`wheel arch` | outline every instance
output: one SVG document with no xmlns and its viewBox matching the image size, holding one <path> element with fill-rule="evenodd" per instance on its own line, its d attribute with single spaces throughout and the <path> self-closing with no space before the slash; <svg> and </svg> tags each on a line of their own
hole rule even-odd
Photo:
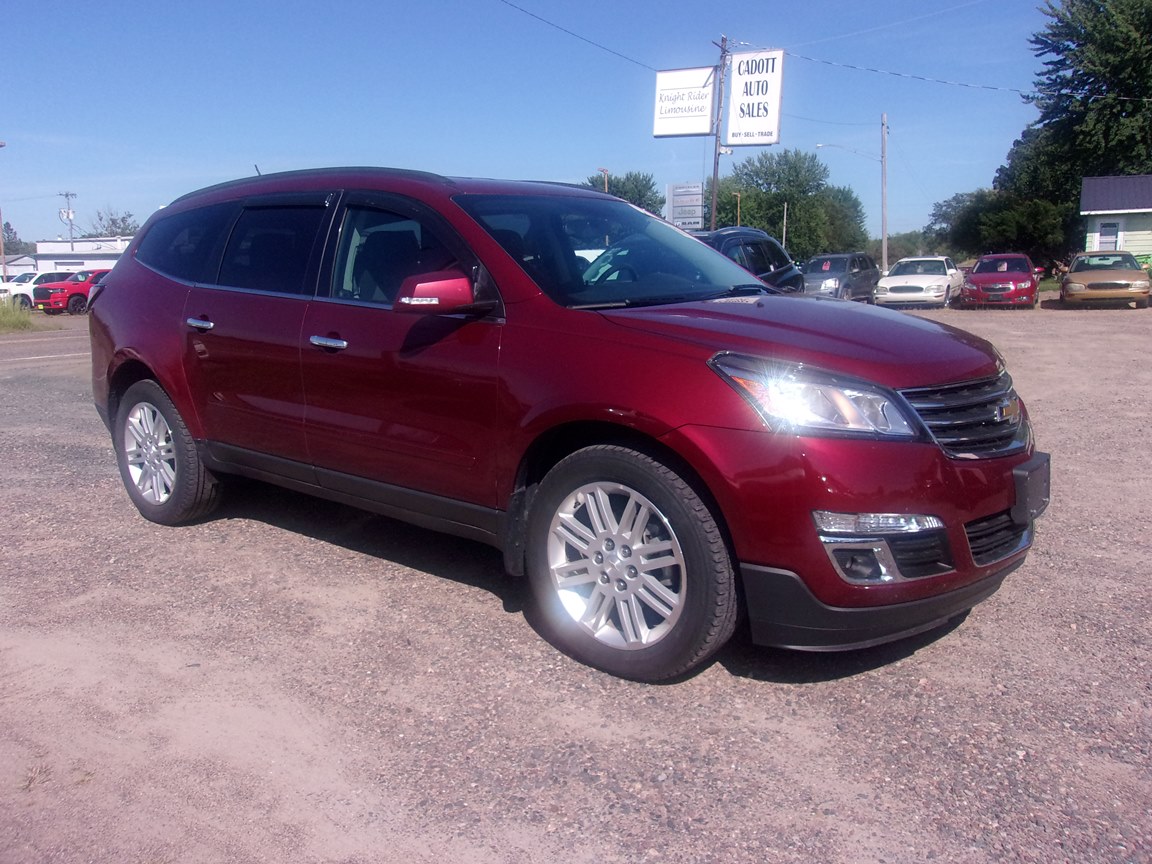
<svg viewBox="0 0 1152 864">
<path fill-rule="evenodd" d="M 526 525 L 536 488 L 548 471 L 567 456 L 587 447 L 604 445 L 626 447 L 657 460 L 680 475 L 708 506 L 724 538 L 730 556 L 735 563 L 734 549 L 723 510 L 702 476 L 683 455 L 660 440 L 635 429 L 604 422 L 590 421 L 568 423 L 548 430 L 535 439 L 523 455 L 518 466 L 507 511 L 505 533 L 502 544 L 505 568 L 509 574 L 519 577 L 526 573 Z"/>
</svg>

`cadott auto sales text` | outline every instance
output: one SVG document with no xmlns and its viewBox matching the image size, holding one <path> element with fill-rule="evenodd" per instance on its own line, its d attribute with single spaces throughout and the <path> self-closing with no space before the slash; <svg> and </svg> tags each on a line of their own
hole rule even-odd
<svg viewBox="0 0 1152 864">
<path fill-rule="evenodd" d="M 738 98 L 737 112 L 740 119 L 774 117 L 773 104 L 769 101 L 760 101 L 756 97 L 771 97 L 775 89 L 772 83 L 766 78 L 758 78 L 754 76 L 775 76 L 777 71 L 777 58 L 773 56 L 758 56 L 747 58 L 742 58 L 737 61 L 736 68 L 737 76 L 743 81 Z"/>
</svg>

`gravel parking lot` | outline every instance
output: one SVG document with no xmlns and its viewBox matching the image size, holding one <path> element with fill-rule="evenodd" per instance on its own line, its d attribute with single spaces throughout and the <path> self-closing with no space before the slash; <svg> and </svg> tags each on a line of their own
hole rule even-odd
<svg viewBox="0 0 1152 864">
<path fill-rule="evenodd" d="M 1152 557 L 1143 522 L 1152 510 L 1147 454 L 1152 415 L 1151 311 L 1044 309 L 916 312 L 985 335 L 1001 349 L 1032 414 L 1039 447 L 1052 453 L 1054 498 L 1029 561 L 987 602 L 949 630 L 842 656 L 762 650 L 739 638 L 694 678 L 662 687 L 620 681 L 575 664 L 543 642 L 522 616 L 525 589 L 504 577 L 495 550 L 255 484 L 240 487 L 215 519 L 192 527 L 164 528 L 141 520 L 121 488 L 107 435 L 90 403 L 85 319 L 50 319 L 63 330 L 0 336 L 0 501 L 0 862 L 347 862 L 533 862 L 826 862 L 834 864 L 921 862 L 1152 862 L 1152 668 L 1149 634 Z"/>
</svg>

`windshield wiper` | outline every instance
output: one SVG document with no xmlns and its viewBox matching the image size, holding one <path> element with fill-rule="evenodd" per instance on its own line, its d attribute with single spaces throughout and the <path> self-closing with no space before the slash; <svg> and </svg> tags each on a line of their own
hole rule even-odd
<svg viewBox="0 0 1152 864">
<path fill-rule="evenodd" d="M 695 299 L 704 300 L 711 300 L 735 297 L 779 293 L 767 285 L 760 282 L 756 283 L 738 284 L 712 294 L 702 296 Z"/>
<path fill-rule="evenodd" d="M 630 298 L 570 306 L 569 308 L 583 310 L 596 309 L 634 308 L 661 305 L 670 305 L 682 303 L 706 301 L 734 297 L 779 293 L 771 287 L 763 283 L 750 283 L 727 287 L 721 291 L 704 294 L 685 294 Z"/>
</svg>

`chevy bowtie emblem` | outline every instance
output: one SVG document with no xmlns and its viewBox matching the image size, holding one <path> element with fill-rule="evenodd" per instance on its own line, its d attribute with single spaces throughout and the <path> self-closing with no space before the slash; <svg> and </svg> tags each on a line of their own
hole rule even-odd
<svg viewBox="0 0 1152 864">
<path fill-rule="evenodd" d="M 1014 421 L 1019 419 L 1021 411 L 1019 399 L 1014 396 L 999 403 L 996 407 L 996 422 L 1010 421 Z"/>
</svg>

